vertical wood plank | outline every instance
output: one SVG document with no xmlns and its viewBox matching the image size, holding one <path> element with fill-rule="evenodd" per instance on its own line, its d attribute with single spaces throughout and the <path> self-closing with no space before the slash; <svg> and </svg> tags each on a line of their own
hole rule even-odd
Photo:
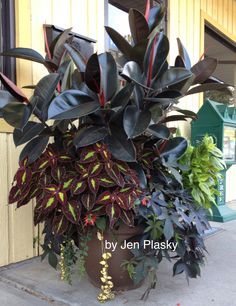
<svg viewBox="0 0 236 306">
<path fill-rule="evenodd" d="M 15 262 L 29 258 L 34 256 L 33 247 L 33 237 L 32 222 L 33 217 L 32 210 L 32 204 L 28 204 L 24 206 L 19 209 L 16 209 L 16 204 L 11 204 L 9 207 L 9 238 L 10 258 L 10 262 Z M 12 181 L 16 171 L 18 167 L 18 159 L 20 148 L 16 149 L 13 142 L 12 135 L 8 135 L 8 186 L 11 186 Z"/>
<path fill-rule="evenodd" d="M 105 1 L 103 0 L 96 0 L 96 13 L 97 17 L 96 22 L 96 31 L 97 49 L 98 53 L 104 52 L 105 50 L 105 27 L 104 29 L 105 21 Z"/>
<path fill-rule="evenodd" d="M 236 1 L 234 0 L 233 1 L 233 33 L 236 37 L 236 16 L 235 18 L 236 14 Z"/>
<path fill-rule="evenodd" d="M 208 15 L 212 16 L 213 6 L 213 2 L 212 4 L 213 0 L 207 0 L 206 4 L 206 8 L 207 14 L 210 14 Z"/>
<path fill-rule="evenodd" d="M 227 28 L 228 26 L 228 0 L 224 0 L 223 5 L 223 26 L 225 29 L 229 29 Z"/>
<path fill-rule="evenodd" d="M 227 28 L 229 32 L 230 33 L 232 34 L 233 32 L 233 0 L 228 0 L 228 21 Z M 235 19 L 236 17 L 236 16 L 234 16 Z"/>
<path fill-rule="evenodd" d="M 31 0 L 16 0 L 16 47 L 26 47 L 31 48 Z M 21 60 L 17 59 L 16 63 L 17 81 L 17 85 L 20 87 L 27 85 L 32 84 L 32 65 L 31 61 Z M 26 92 L 30 97 L 32 91 L 28 90 L 24 92 Z"/>
<path fill-rule="evenodd" d="M 43 25 L 44 24 L 46 23 L 51 24 L 52 20 L 51 1 L 47 0 L 36 1 L 32 0 L 31 1 L 31 9 L 32 13 L 31 22 L 32 31 L 31 42 L 32 48 L 44 56 L 45 56 L 44 40 Z M 32 72 L 32 80 L 33 84 L 37 84 L 37 83 L 44 75 L 49 74 L 47 70 L 44 66 L 37 63 L 33 63 L 32 66 L 33 71 Z"/>
<path fill-rule="evenodd" d="M 212 15 L 215 20 L 217 20 L 218 16 L 218 13 L 217 0 L 213 0 L 212 5 Z"/>
<path fill-rule="evenodd" d="M 96 39 L 97 35 L 96 36 L 97 32 L 96 26 L 97 24 L 97 16 L 96 7 L 97 9 L 96 2 L 98 1 L 94 0 L 87 0 L 87 4 L 88 16 L 87 14 L 88 22 L 88 34 L 90 38 Z"/>
<path fill-rule="evenodd" d="M 71 27 L 71 9 L 70 4 L 71 6 L 71 2 L 67 0 L 51 0 L 52 2 L 52 20 L 54 25 L 64 28 L 68 28 Z"/>
<path fill-rule="evenodd" d="M 72 17 L 71 23 L 75 32 L 77 32 L 82 35 L 87 36 L 88 36 L 88 32 L 87 21 L 88 17 L 87 6 L 87 1 L 81 0 L 71 0 L 71 19 Z"/>
<path fill-rule="evenodd" d="M 218 8 L 217 7 L 218 11 L 217 18 L 218 23 L 222 25 L 223 23 L 223 0 L 217 0 L 217 4 Z"/>
<path fill-rule="evenodd" d="M 168 13 L 169 27 L 168 26 L 169 33 L 168 33 L 170 44 L 172 47 L 169 52 L 169 59 L 168 59 L 171 65 L 173 65 L 175 61 L 175 57 L 176 57 L 178 53 L 177 48 L 177 44 L 176 40 L 179 35 L 179 16 L 178 12 L 179 10 L 178 1 L 175 1 L 171 0 L 169 3 L 168 9 Z"/>
<path fill-rule="evenodd" d="M 8 186 L 7 175 L 8 177 L 7 168 L 8 155 L 7 148 L 7 134 L 1 133 L 0 134 L 0 146 L 1 150 L 0 159 L 0 178 L 1 186 L 0 209 L 0 266 L 7 265 L 9 262 L 9 234 L 8 229 L 9 225 L 8 212 Z"/>
</svg>

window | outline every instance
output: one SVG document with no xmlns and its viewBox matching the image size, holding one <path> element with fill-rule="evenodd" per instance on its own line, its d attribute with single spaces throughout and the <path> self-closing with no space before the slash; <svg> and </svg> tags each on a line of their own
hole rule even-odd
<svg viewBox="0 0 236 306">
<path fill-rule="evenodd" d="M 236 44 L 230 41 L 225 37 L 209 26 L 205 26 L 205 57 L 212 57 L 217 59 L 218 63 L 217 67 L 213 75 L 213 76 L 222 81 L 232 86 L 236 86 Z M 206 98 L 209 98 L 217 102 L 234 103 L 236 104 L 236 100 L 235 93 L 228 94 L 224 91 L 220 91 L 216 92 L 213 91 L 206 94 Z"/>
<path fill-rule="evenodd" d="M 1 52 L 15 47 L 15 1 L 13 0 L 0 0 L 0 11 L 1 9 L 0 18 L 0 48 Z M 2 57 L 1 55 L 0 60 L 0 70 L 9 78 L 14 82 L 16 82 L 15 62 L 15 58 L 6 57 Z"/>
</svg>

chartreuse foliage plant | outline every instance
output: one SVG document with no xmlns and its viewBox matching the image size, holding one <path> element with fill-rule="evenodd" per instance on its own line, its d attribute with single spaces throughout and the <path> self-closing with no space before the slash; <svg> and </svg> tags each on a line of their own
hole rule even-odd
<svg viewBox="0 0 236 306">
<path fill-rule="evenodd" d="M 215 196 L 218 195 L 218 191 L 216 188 L 218 182 L 221 177 L 221 171 L 225 169 L 225 164 L 223 160 L 223 155 L 221 151 L 217 148 L 212 137 L 207 135 L 206 135 L 199 144 L 195 147 L 189 145 L 185 153 L 181 158 L 180 163 L 185 166 L 182 173 L 184 186 L 188 189 L 194 200 L 195 204 L 207 209 L 211 208 L 211 206 L 215 201 Z"/>
<path fill-rule="evenodd" d="M 77 259 L 70 246 L 79 247 L 78 240 L 87 236 L 90 231 L 112 229 L 125 222 L 128 226 L 142 225 L 144 230 L 140 237 L 140 244 L 145 238 L 160 241 L 170 240 L 179 242 L 176 255 L 170 250 L 153 251 L 141 249 L 135 253 L 132 261 L 135 265 L 128 264 L 130 274 L 137 284 L 151 272 L 154 288 L 156 268 L 163 257 L 175 257 L 174 274 L 185 272 L 188 277 L 197 277 L 200 273 L 200 266 L 204 259 L 204 245 L 200 234 L 209 226 L 203 210 L 196 205 L 204 197 L 204 206 L 208 206 L 208 201 L 213 190 L 214 176 L 211 183 L 208 172 L 209 167 L 214 166 L 215 172 L 220 168 L 216 149 L 209 141 L 191 155 L 194 162 L 202 161 L 200 167 L 208 160 L 207 167 L 201 169 L 201 179 L 197 174 L 197 165 L 191 164 L 191 173 L 184 172 L 182 180 L 179 161 L 189 145 L 184 137 L 174 137 L 175 128 L 165 126 L 167 122 L 198 118 L 194 112 L 178 107 L 179 100 L 185 96 L 209 90 L 227 90 L 227 84 L 219 83 L 211 77 L 217 65 L 216 59 L 206 57 L 193 65 L 183 44 L 177 38 L 178 52 L 174 65 L 168 63 L 169 41 L 162 28 L 162 21 L 165 14 L 165 8 L 160 2 L 154 8 L 147 7 L 145 16 L 135 8 L 129 11 L 129 20 L 132 37 L 132 43 L 127 42 L 119 33 L 110 27 L 106 27 L 106 31 L 120 51 L 119 67 L 110 52 L 94 53 L 90 58 L 84 58 L 70 34 L 70 29 L 66 30 L 49 45 L 46 38 L 45 44 L 47 51 L 45 57 L 33 49 L 21 47 L 5 51 L 1 55 L 33 61 L 46 67 L 48 73 L 35 84 L 26 86 L 34 90 L 31 99 L 1 72 L 0 79 L 5 89 L 0 91 L 0 116 L 14 128 L 13 137 L 16 146 L 23 146 L 19 159 L 19 166 L 9 196 L 9 203 L 17 203 L 17 207 L 27 205 L 31 199 L 36 199 L 34 214 L 34 224 L 44 223 L 43 257 L 47 256 L 51 265 L 57 267 L 57 255 L 69 245 L 71 250 L 66 254 L 73 254 L 73 258 L 64 260 L 70 264 Z M 188 176 L 192 173 L 192 184 L 188 180 Z M 121 88 L 118 84 L 120 77 L 123 81 Z M 204 195 L 210 190 L 208 198 Z"/>
</svg>

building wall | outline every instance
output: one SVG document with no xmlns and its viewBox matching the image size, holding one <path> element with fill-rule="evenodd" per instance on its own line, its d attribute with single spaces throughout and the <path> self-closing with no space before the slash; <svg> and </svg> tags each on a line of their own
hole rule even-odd
<svg viewBox="0 0 236 306">
<path fill-rule="evenodd" d="M 44 45 L 42 24 L 46 23 L 55 25 L 64 28 L 73 27 L 73 31 L 92 38 L 98 41 L 95 48 L 98 52 L 103 51 L 105 42 L 104 35 L 104 0 L 16 0 L 16 45 L 20 47 L 27 47 L 32 48 L 44 55 Z M 33 248 L 33 239 L 39 235 L 40 229 L 34 228 L 32 220 L 33 216 L 33 204 L 21 208 L 16 210 L 15 205 L 8 205 L 8 192 L 10 188 L 13 176 L 18 166 L 17 162 L 19 150 L 15 148 L 12 139 L 12 128 L 0 120 L 0 181 L 1 185 L 0 202 L 0 266 L 26 259 L 38 254 L 39 247 Z M 36 84 L 39 79 L 48 72 L 42 65 L 22 60 L 17 60 L 17 82 L 19 87 L 31 84 Z M 23 90 L 27 95 L 31 95 L 31 90 Z"/>
<path fill-rule="evenodd" d="M 105 4 L 106 0 L 16 0 L 16 42 L 17 46 L 34 48 L 44 55 L 44 48 L 42 26 L 43 23 L 53 24 L 64 28 L 73 27 L 74 31 L 97 40 L 96 50 L 99 52 L 103 51 L 105 42 L 104 36 Z M 40 229 L 34 228 L 32 220 L 33 214 L 33 203 L 15 211 L 15 205 L 7 205 L 8 192 L 10 188 L 13 176 L 17 168 L 18 152 L 12 141 L 12 128 L 8 126 L 0 120 L 0 181 L 1 185 L 0 202 L 0 266 L 26 259 L 38 254 L 38 247 L 33 248 L 33 239 L 40 234 Z M 172 64 L 177 53 L 176 36 L 180 38 L 187 48 L 194 64 L 199 59 L 204 50 L 202 33 L 203 21 L 203 16 L 208 17 L 226 33 L 235 39 L 236 33 L 236 18 L 232 18 L 236 15 L 236 0 L 169 0 L 169 34 L 171 46 L 170 53 L 170 61 Z M 17 82 L 20 87 L 25 85 L 34 84 L 47 72 L 45 68 L 39 64 L 28 62 L 24 60 L 17 60 Z M 183 101 L 181 106 L 197 111 L 201 102 L 201 98 L 197 95 Z M 183 133 L 188 135 L 189 126 L 183 125 Z M 24 90 L 30 96 L 30 90 Z"/>
<path fill-rule="evenodd" d="M 236 42 L 236 0 L 168 0 L 168 16 L 169 26 L 168 30 L 171 48 L 170 49 L 170 62 L 172 65 L 178 52 L 176 38 L 179 37 L 186 48 L 194 65 L 196 63 L 204 52 L 204 19 L 218 29 L 232 40 Z M 183 108 L 187 108 L 197 112 L 197 111 L 202 103 L 202 95 L 193 95 L 189 97 L 181 100 L 181 105 Z M 181 123 L 180 126 L 181 130 L 184 135 L 189 136 L 190 131 L 189 127 L 189 123 Z"/>
</svg>

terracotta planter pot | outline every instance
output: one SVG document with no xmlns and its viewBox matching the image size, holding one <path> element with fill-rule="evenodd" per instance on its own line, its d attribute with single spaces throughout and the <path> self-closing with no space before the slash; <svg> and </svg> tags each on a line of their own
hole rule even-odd
<svg viewBox="0 0 236 306">
<path fill-rule="evenodd" d="M 133 256 L 130 250 L 126 248 L 121 250 L 121 245 L 123 245 L 123 241 L 128 239 L 143 232 L 143 227 L 135 227 L 131 228 L 123 224 L 119 228 L 118 230 L 108 231 L 104 233 L 104 240 L 111 242 L 117 242 L 117 246 L 115 251 L 113 252 L 107 249 L 106 251 L 111 253 L 112 255 L 108 262 L 109 266 L 109 274 L 112 278 L 115 290 L 130 290 L 139 287 L 142 283 L 135 285 L 125 269 L 121 268 L 121 263 L 125 260 L 130 260 Z M 88 243 L 89 250 L 86 259 L 85 265 L 86 271 L 91 282 L 95 287 L 100 287 L 102 283 L 100 279 L 101 275 L 100 272 L 102 267 L 100 263 L 102 254 L 101 246 L 101 242 L 97 238 L 96 233 Z"/>
</svg>

